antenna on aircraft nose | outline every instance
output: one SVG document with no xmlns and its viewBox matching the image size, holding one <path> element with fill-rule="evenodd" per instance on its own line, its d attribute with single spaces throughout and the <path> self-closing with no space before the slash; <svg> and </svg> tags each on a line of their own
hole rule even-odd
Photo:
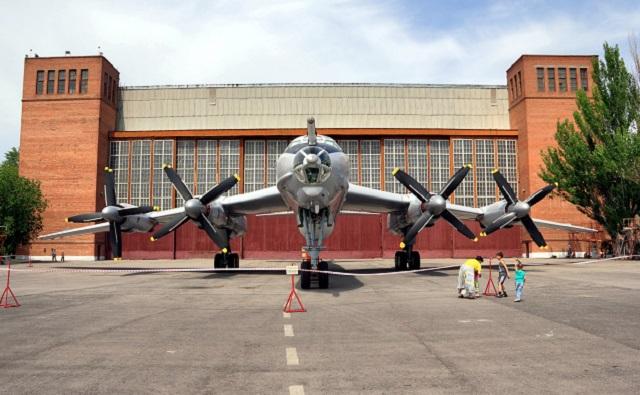
<svg viewBox="0 0 640 395">
<path fill-rule="evenodd" d="M 308 144 L 311 145 L 316 145 L 316 136 L 317 138 L 315 127 L 315 120 L 313 117 L 309 117 L 307 121 L 307 126 Z"/>
</svg>

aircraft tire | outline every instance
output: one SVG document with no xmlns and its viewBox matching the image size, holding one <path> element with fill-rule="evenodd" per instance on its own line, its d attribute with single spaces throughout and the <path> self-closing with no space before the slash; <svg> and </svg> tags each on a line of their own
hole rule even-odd
<svg viewBox="0 0 640 395">
<path fill-rule="evenodd" d="M 300 285 L 301 289 L 309 289 L 311 284 L 311 273 L 307 271 L 301 271 L 300 274 Z M 303 261 L 301 264 L 301 269 L 311 270 L 311 263 L 308 261 Z"/>
<path fill-rule="evenodd" d="M 317 276 L 319 276 L 319 288 L 322 289 L 327 289 L 329 286 L 329 274 L 323 273 L 321 273 Z M 318 270 L 323 271 L 327 271 L 328 269 L 328 262 L 324 261 L 320 261 L 318 265 Z"/>
<path fill-rule="evenodd" d="M 230 257 L 231 258 L 230 263 L 231 263 L 233 268 L 239 268 L 239 254 L 235 253 L 232 253 Z"/>
<path fill-rule="evenodd" d="M 214 267 L 215 269 L 224 268 L 223 255 L 219 253 L 216 253 L 214 256 Z"/>
<path fill-rule="evenodd" d="M 411 270 L 415 270 L 420 269 L 421 265 L 420 259 L 421 261 L 420 255 L 418 251 L 412 251 L 411 254 L 411 258 L 409 264 L 410 271 Z"/>
</svg>

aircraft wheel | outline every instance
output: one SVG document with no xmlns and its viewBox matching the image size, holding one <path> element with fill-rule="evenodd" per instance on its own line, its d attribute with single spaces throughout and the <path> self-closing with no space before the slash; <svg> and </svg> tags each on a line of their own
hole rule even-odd
<svg viewBox="0 0 640 395">
<path fill-rule="evenodd" d="M 319 288 L 322 289 L 327 289 L 329 286 L 329 274 L 325 273 L 321 273 L 317 276 L 319 276 Z M 320 261 L 318 265 L 318 270 L 323 271 L 327 271 L 328 269 L 328 262 L 324 261 Z"/>
<path fill-rule="evenodd" d="M 409 264 L 410 271 L 411 270 L 415 270 L 420 269 L 421 264 L 420 260 L 420 256 L 419 252 L 415 251 L 411 251 L 411 258 Z"/>
<path fill-rule="evenodd" d="M 224 266 L 224 258 L 222 254 L 218 253 L 217 252 L 214 256 L 214 268 L 216 269 L 223 268 Z"/>
<path fill-rule="evenodd" d="M 402 267 L 403 257 L 405 254 L 405 252 L 403 251 L 396 251 L 395 254 L 394 258 L 395 270 L 398 271 L 403 270 Z"/>
<path fill-rule="evenodd" d="M 311 273 L 307 271 L 301 271 L 300 274 L 300 285 L 301 289 L 308 289 L 310 288 L 311 280 Z M 303 261 L 301 264 L 301 269 L 311 270 L 311 262 L 309 261 Z"/>
<path fill-rule="evenodd" d="M 233 253 L 231 254 L 232 258 L 233 268 L 239 268 L 239 254 L 235 253 Z"/>
</svg>

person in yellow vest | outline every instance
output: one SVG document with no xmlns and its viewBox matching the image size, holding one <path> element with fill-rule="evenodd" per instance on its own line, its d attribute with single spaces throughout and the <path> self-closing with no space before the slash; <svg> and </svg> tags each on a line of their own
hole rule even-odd
<svg viewBox="0 0 640 395">
<path fill-rule="evenodd" d="M 466 260 L 461 266 L 459 270 L 457 289 L 458 291 L 458 296 L 461 298 L 467 297 L 468 298 L 476 298 L 479 294 L 479 284 L 478 280 L 481 272 L 481 265 L 483 261 L 482 255 L 475 258 Z"/>
</svg>

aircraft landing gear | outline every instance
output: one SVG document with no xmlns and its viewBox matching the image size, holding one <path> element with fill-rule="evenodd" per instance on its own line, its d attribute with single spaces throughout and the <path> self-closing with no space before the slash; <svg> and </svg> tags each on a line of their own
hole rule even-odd
<svg viewBox="0 0 640 395">
<path fill-rule="evenodd" d="M 307 289 L 311 288 L 312 281 L 317 281 L 319 289 L 327 289 L 329 286 L 329 274 L 325 273 L 315 273 L 307 271 L 312 269 L 311 261 L 307 260 L 301 262 L 301 269 L 305 269 L 300 272 L 300 285 L 301 289 Z M 317 266 L 317 270 L 324 271 L 328 271 L 328 262 L 324 261 L 320 261 Z"/>
<path fill-rule="evenodd" d="M 421 258 L 419 252 L 413 251 L 411 247 L 409 246 L 403 250 L 396 251 L 394 259 L 395 267 L 395 271 L 411 270 L 415 270 L 420 269 L 421 264 L 420 263 Z"/>
<path fill-rule="evenodd" d="M 225 268 L 239 268 L 239 255 L 236 253 L 216 253 L 214 257 L 214 269 Z"/>
</svg>

